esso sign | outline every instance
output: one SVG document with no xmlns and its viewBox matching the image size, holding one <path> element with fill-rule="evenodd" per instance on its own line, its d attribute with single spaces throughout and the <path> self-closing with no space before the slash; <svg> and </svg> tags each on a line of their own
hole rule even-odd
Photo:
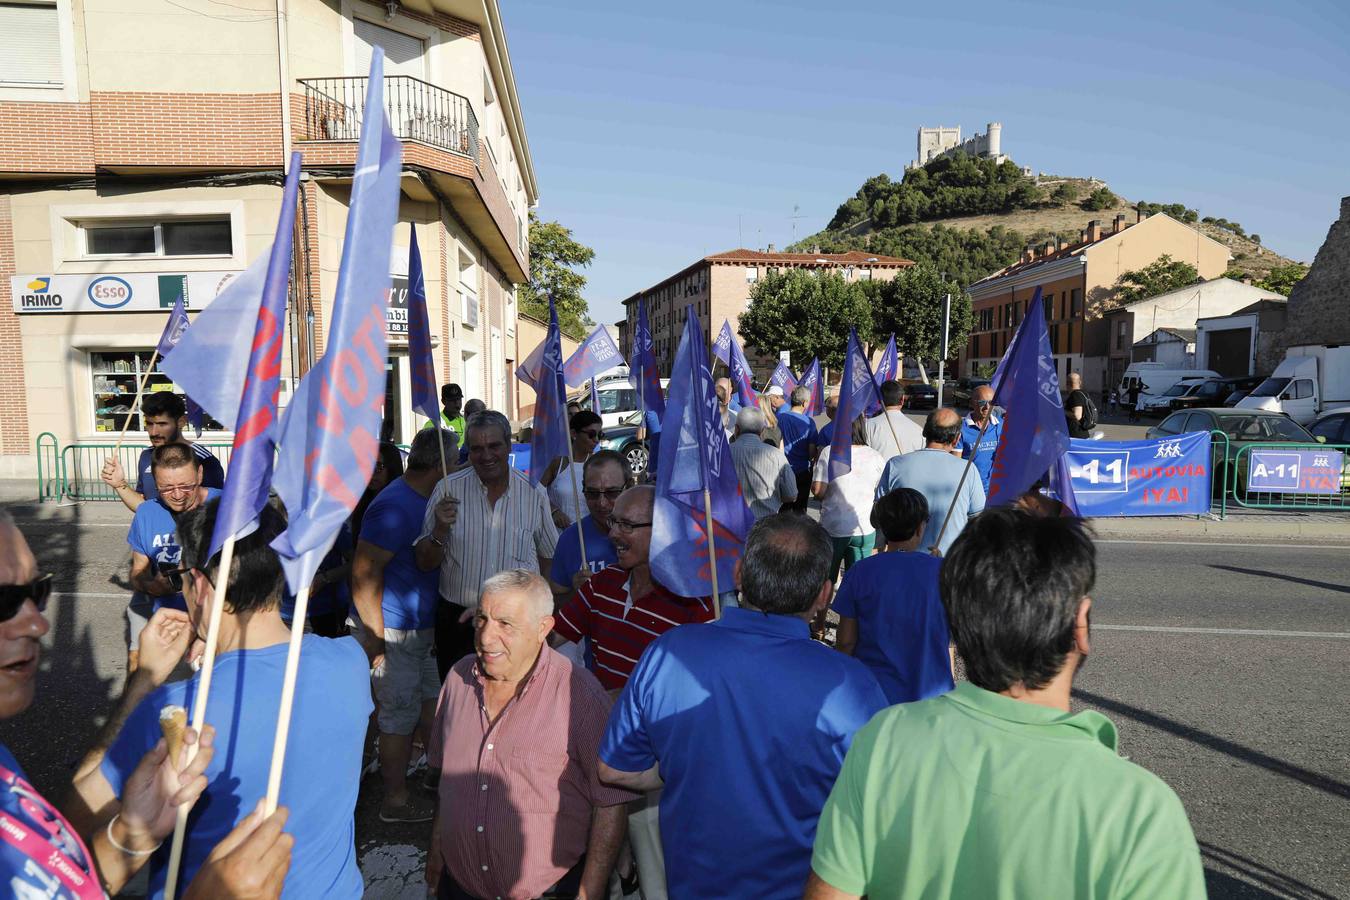
<svg viewBox="0 0 1350 900">
<path fill-rule="evenodd" d="M 104 276 L 90 283 L 87 292 L 89 300 L 99 307 L 106 309 L 117 309 L 123 307 L 131 301 L 133 293 L 131 285 L 121 278 L 114 276 Z"/>
</svg>

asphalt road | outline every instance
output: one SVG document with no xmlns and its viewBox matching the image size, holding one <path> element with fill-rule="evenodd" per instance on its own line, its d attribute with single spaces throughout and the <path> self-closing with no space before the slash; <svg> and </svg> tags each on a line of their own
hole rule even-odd
<svg viewBox="0 0 1350 900">
<path fill-rule="evenodd" d="M 1187 545 L 1172 541 L 1102 542 L 1093 616 L 1093 653 L 1078 682 L 1077 702 L 1105 712 L 1119 727 L 1122 753 L 1159 775 L 1178 792 L 1188 811 L 1203 853 L 1212 898 L 1350 897 L 1350 727 L 1345 718 L 1350 672 L 1350 547 L 1267 545 Z M 127 554 L 124 539 L 129 513 L 108 503 L 58 509 L 13 508 L 44 569 L 56 572 L 58 594 L 49 610 L 52 627 L 41 669 L 38 701 L 30 712 L 0 725 L 0 739 L 18 756 L 41 791 L 59 799 L 72 769 L 119 692 L 124 670 L 123 618 Z M 358 840 L 371 897 L 417 897 L 425 826 L 382 826 L 373 817 L 379 784 L 368 780 L 358 810 Z"/>
</svg>

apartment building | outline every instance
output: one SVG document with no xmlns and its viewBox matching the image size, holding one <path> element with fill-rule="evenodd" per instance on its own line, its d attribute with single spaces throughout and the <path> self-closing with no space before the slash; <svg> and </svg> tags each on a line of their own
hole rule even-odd
<svg viewBox="0 0 1350 900">
<path fill-rule="evenodd" d="M 1112 303 L 1120 274 L 1147 266 L 1165 254 L 1194 266 L 1204 280 L 1219 277 L 1227 268 L 1231 253 L 1226 246 L 1163 214 L 1139 215 L 1133 224 L 1120 214 L 1106 228 L 1097 220 L 1090 221 L 1074 243 L 1062 239 L 1027 248 L 1019 261 L 978 281 L 967 289 L 972 301 L 973 326 L 968 339 L 958 358 L 958 371 L 965 376 L 975 374 L 977 367 L 991 366 L 1000 360 L 1023 317 L 1036 289 L 1040 287 L 1052 350 L 1062 384 L 1072 370 L 1081 372 L 1086 389 L 1099 391 L 1105 381 L 1118 382 L 1120 374 L 1109 370 L 1118 360 L 1109 354 L 1107 325 L 1100 311 Z"/>
<path fill-rule="evenodd" d="M 836 272 L 849 281 L 892 279 L 903 268 L 915 265 L 911 260 L 856 251 L 841 253 L 776 253 L 771 246 L 767 251 L 737 249 L 705 257 L 643 291 L 639 291 L 623 301 L 627 318 L 617 326 L 624 357 L 631 355 L 631 335 L 636 322 L 638 299 L 645 301 L 658 366 L 664 373 L 670 370 L 684 326 L 686 305 L 692 305 L 700 321 L 700 328 L 710 343 L 725 319 L 738 326 L 740 314 L 748 308 L 752 288 L 761 279 L 773 273 L 794 268 L 814 272 Z M 756 348 L 745 347 L 748 359 L 757 370 L 775 365 L 777 355 L 756 353 Z M 809 361 L 793 361 L 799 366 Z M 767 376 L 767 370 L 758 373 Z"/>
<path fill-rule="evenodd" d="M 0 363 L 9 392 L 0 412 L 0 475 L 32 474 L 34 440 L 48 432 L 61 444 L 109 440 L 127 424 L 131 443 L 145 440 L 128 408 L 170 307 L 181 292 L 190 310 L 200 310 L 273 239 L 284 169 L 292 148 L 304 154 L 281 402 L 323 350 L 337 277 L 372 47 L 384 48 L 386 109 L 391 128 L 403 145 L 402 197 L 391 262 L 387 414 L 395 437 L 408 440 L 419 424 L 412 411 L 406 349 L 406 271 L 409 227 L 415 225 L 423 258 L 438 375 L 513 416 L 519 411 L 511 372 L 521 357 L 515 291 L 528 273 L 528 212 L 539 195 L 497 0 L 282 0 L 259 6 L 192 0 L 20 0 L 0 5 L 0 271 L 12 295 L 0 311 Z M 171 390 L 167 376 L 151 371 L 147 390 Z"/>
</svg>

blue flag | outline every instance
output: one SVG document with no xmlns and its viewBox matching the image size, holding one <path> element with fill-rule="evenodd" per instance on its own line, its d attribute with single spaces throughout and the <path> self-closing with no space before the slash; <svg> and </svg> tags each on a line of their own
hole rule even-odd
<svg viewBox="0 0 1350 900">
<path fill-rule="evenodd" d="M 636 323 L 632 340 L 629 383 L 641 394 L 642 402 L 648 411 L 655 412 L 658 417 L 663 416 L 665 409 L 665 400 L 660 385 L 660 378 L 654 355 L 653 343 L 644 301 L 639 298 Z"/>
<path fill-rule="evenodd" d="M 825 412 L 824 391 L 820 366 L 818 358 L 813 358 L 809 366 L 804 370 L 798 386 L 808 388 L 809 396 L 805 411 L 805 415 L 812 416 Z"/>
<path fill-rule="evenodd" d="M 370 74 L 326 353 L 301 381 L 281 424 L 280 451 L 274 485 L 289 513 L 289 527 L 273 541 L 294 595 L 308 587 L 321 561 L 365 489 L 376 462 L 385 391 L 387 347 L 385 313 L 389 288 L 389 261 L 400 196 L 401 146 L 390 130 L 384 112 L 383 51 L 377 46 L 372 53 Z"/>
<path fill-rule="evenodd" d="M 407 312 L 408 316 L 408 337 L 412 406 L 429 419 L 439 422 L 441 413 L 432 352 L 424 274 L 414 226 L 410 223 Z"/>
<path fill-rule="evenodd" d="M 1038 288 L 1011 343 L 994 386 L 994 404 L 1006 410 L 1002 433 L 993 459 L 987 502 L 992 507 L 1012 503 L 1051 469 L 1069 446 L 1069 437 L 1041 300 L 1041 292 Z"/>
<path fill-rule="evenodd" d="M 537 393 L 539 373 L 542 363 L 542 357 L 547 341 L 540 343 L 518 367 L 516 371 L 517 378 Z"/>
<path fill-rule="evenodd" d="M 161 359 L 177 345 L 189 325 L 182 294 L 180 293 L 177 298 L 157 345 L 157 349 Z"/>
<path fill-rule="evenodd" d="M 560 457 L 571 459 L 570 431 L 568 427 L 560 331 L 556 308 L 550 296 L 550 321 L 539 357 L 540 363 L 535 387 L 536 399 L 530 454 L 531 464 L 529 476 L 532 484 L 537 484 L 551 464 Z"/>
<path fill-rule="evenodd" d="M 209 554 L 213 555 L 232 536 L 238 536 L 252 525 L 267 502 L 273 469 L 279 382 L 299 175 L 302 167 L 299 153 L 293 153 L 284 189 L 282 203 L 248 361 L 248 370 L 237 418 L 230 462 L 230 473 L 220 498 Z"/>
<path fill-rule="evenodd" d="M 731 381 L 735 388 L 739 402 L 742 407 L 750 406 L 759 408 L 759 399 L 753 387 L 753 373 L 740 344 L 732 334 L 730 337 L 731 361 L 729 365 Z"/>
<path fill-rule="evenodd" d="M 191 396 L 185 395 L 186 416 L 190 426 L 194 428 L 196 437 L 200 438 L 205 422 L 205 412 L 201 406 L 195 402 Z"/>
<path fill-rule="evenodd" d="M 601 414 L 601 406 L 596 384 L 593 378 L 589 384 L 589 390 L 591 406 L 591 410 L 598 415 Z"/>
<path fill-rule="evenodd" d="M 619 349 L 606 328 L 602 325 L 597 327 L 565 362 L 563 370 L 565 385 L 572 387 L 579 387 L 589 379 L 593 382 L 599 374 L 617 366 L 623 365 L 624 361 Z"/>
<path fill-rule="evenodd" d="M 871 416 L 879 414 L 883 408 L 879 388 L 886 381 L 896 379 L 898 368 L 898 355 L 894 332 L 892 333 L 874 372 L 874 381 L 878 388 L 875 397 L 869 401 L 866 415 Z"/>
<path fill-rule="evenodd" d="M 785 396 L 790 395 L 797 385 L 798 380 L 786 363 L 780 360 L 769 378 L 769 385 L 782 388 Z"/>
<path fill-rule="evenodd" d="M 866 356 L 855 332 L 851 327 L 847 346 L 842 379 L 839 388 L 838 402 L 829 454 L 827 482 L 851 472 L 852 424 L 857 417 L 863 415 L 870 402 L 878 397 L 878 388 Z"/>
<path fill-rule="evenodd" d="M 718 335 L 712 345 L 712 355 L 730 367 L 732 348 L 734 341 L 734 336 L 729 321 L 724 319 L 724 323 Z"/>
<path fill-rule="evenodd" d="M 662 424 L 662 451 L 659 457 L 649 563 L 657 581 L 679 596 L 704 597 L 712 594 L 712 565 L 705 513 L 705 489 L 710 497 L 719 590 L 733 590 L 732 572 L 754 520 L 743 498 L 719 412 L 719 405 L 697 318 L 689 306 L 684 330 L 672 370 L 668 401 Z"/>
<path fill-rule="evenodd" d="M 254 331 L 246 324 L 259 322 L 264 286 L 274 246 L 270 247 L 243 272 L 238 275 L 199 313 L 189 329 L 183 333 L 175 347 L 163 357 L 160 367 L 198 406 L 228 430 L 235 430 L 255 339 Z"/>
</svg>

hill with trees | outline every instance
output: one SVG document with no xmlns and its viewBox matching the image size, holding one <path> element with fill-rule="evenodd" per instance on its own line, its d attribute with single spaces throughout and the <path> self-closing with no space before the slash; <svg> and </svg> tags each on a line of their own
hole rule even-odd
<svg viewBox="0 0 1350 900">
<path fill-rule="evenodd" d="M 1133 223 L 1139 206 L 1149 214 L 1164 213 L 1227 245 L 1233 255 L 1229 277 L 1251 276 L 1256 283 L 1284 294 L 1306 271 L 1306 267 L 1265 248 L 1258 233 L 1249 233 L 1241 224 L 1190 209 L 1181 204 L 1126 200 L 1099 180 L 1048 175 L 1028 176 L 1010 160 L 999 164 L 958 154 L 907 171 L 898 183 L 883 173 L 866 180 L 853 197 L 841 204 L 826 228 L 788 248 L 798 252 L 842 252 L 853 250 L 899 256 L 930 265 L 965 286 L 1017 260 L 1025 245 L 1061 237 L 1076 243 L 1081 229 L 1093 218 L 1106 223 L 1120 213 Z"/>
</svg>

